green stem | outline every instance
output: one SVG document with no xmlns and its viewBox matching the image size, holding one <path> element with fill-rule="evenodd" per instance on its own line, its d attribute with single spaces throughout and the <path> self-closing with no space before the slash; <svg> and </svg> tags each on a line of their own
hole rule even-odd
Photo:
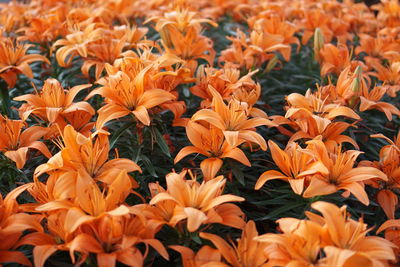
<svg viewBox="0 0 400 267">
<path fill-rule="evenodd" d="M 1 108 L 3 115 L 9 116 L 10 114 L 11 103 L 10 99 L 9 92 L 7 84 L 3 81 L 1 81 L 0 84 L 0 94 Z"/>
</svg>

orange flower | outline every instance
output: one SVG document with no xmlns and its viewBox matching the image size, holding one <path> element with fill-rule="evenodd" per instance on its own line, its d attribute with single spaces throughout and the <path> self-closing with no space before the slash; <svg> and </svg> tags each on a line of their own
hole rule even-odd
<svg viewBox="0 0 400 267">
<path fill-rule="evenodd" d="M 360 96 L 360 106 L 359 108 L 361 112 L 366 110 L 375 109 L 384 112 L 388 120 L 391 121 L 392 119 L 393 114 L 399 116 L 400 116 L 400 111 L 398 108 L 391 104 L 386 102 L 379 101 L 384 95 L 386 93 L 387 89 L 386 87 L 382 87 L 378 86 L 376 87 L 375 87 L 371 90 L 364 90 Z"/>
<path fill-rule="evenodd" d="M 335 46 L 329 43 L 325 44 L 319 52 L 319 56 L 321 59 L 321 76 L 325 76 L 329 73 L 333 73 L 337 75 L 346 67 L 350 64 L 350 59 L 351 57 L 348 50 L 347 46 L 344 44 L 338 44 L 338 46 Z"/>
<path fill-rule="evenodd" d="M 122 56 L 122 52 L 125 46 L 126 42 L 125 36 L 120 39 L 116 39 L 113 34 L 105 31 L 102 32 L 102 37 L 88 44 L 88 49 L 89 57 L 84 59 L 84 62 L 81 69 L 82 73 L 87 77 L 89 77 L 89 71 L 94 65 L 95 69 L 95 80 L 99 79 L 105 68 L 106 64 L 113 64 L 115 60 L 116 60 Z"/>
<path fill-rule="evenodd" d="M 396 219 L 392 219 L 388 220 L 384 223 L 378 228 L 377 233 L 378 234 L 383 231 L 385 232 L 385 239 L 392 242 L 397 246 L 394 250 L 397 256 L 397 263 L 400 259 L 399 257 L 400 253 L 400 219 L 394 220 Z"/>
<path fill-rule="evenodd" d="M 175 245 L 170 246 L 170 248 L 180 253 L 182 257 L 182 261 L 183 267 L 200 267 L 208 264 L 213 266 L 213 264 L 217 266 L 223 263 L 220 263 L 221 259 L 221 255 L 219 251 L 208 246 L 201 247 L 197 253 L 193 252 L 190 248 L 182 246 Z"/>
<path fill-rule="evenodd" d="M 49 123 L 54 123 L 58 121 L 60 117 L 68 116 L 68 114 L 80 111 L 85 112 L 90 115 L 93 116 L 95 112 L 91 105 L 84 101 L 72 102 L 79 92 L 87 88 L 91 87 L 91 84 L 80 85 L 73 87 L 67 91 L 62 87 L 59 81 L 51 78 L 46 80 L 41 91 L 34 94 L 27 94 L 13 98 L 17 101 L 26 101 L 27 103 L 21 109 L 21 118 L 26 119 L 32 114 Z"/>
<path fill-rule="evenodd" d="M 11 120 L 0 115 L 0 151 L 4 152 L 4 155 L 10 159 L 15 162 L 18 169 L 22 169 L 24 166 L 26 161 L 29 148 L 35 149 L 39 151 L 48 158 L 50 158 L 51 154 L 46 145 L 38 140 L 47 133 L 47 129 L 37 126 L 32 126 L 23 131 L 24 122 L 20 120 Z"/>
<path fill-rule="evenodd" d="M 42 55 L 34 54 L 27 54 L 27 51 L 32 45 L 15 42 L 13 40 L 4 38 L 0 38 L 0 78 L 4 79 L 10 88 L 14 87 L 17 80 L 17 75 L 21 73 L 32 79 L 33 78 L 33 74 L 29 64 L 36 61 L 41 61 L 50 64 L 49 60 Z"/>
<path fill-rule="evenodd" d="M 155 28 L 160 34 L 163 45 L 167 52 L 178 56 L 186 61 L 185 66 L 189 68 L 194 73 L 197 66 L 197 59 L 204 59 L 212 66 L 214 61 L 215 53 L 213 46 L 212 40 L 206 37 L 201 35 L 201 23 L 207 23 L 215 27 L 218 25 L 209 19 L 197 18 L 198 14 L 199 13 L 178 7 L 173 11 L 164 13 L 164 16 L 157 16 L 149 18 L 146 22 L 155 20 L 156 22 Z"/>
<path fill-rule="evenodd" d="M 254 221 L 249 221 L 244 228 L 242 232 L 241 238 L 237 240 L 237 246 L 233 242 L 229 245 L 224 239 L 217 235 L 204 232 L 200 233 L 200 237 L 211 241 L 221 254 L 225 261 L 229 263 L 229 266 L 240 267 L 245 266 L 254 267 L 258 266 L 262 266 L 268 262 L 268 257 L 264 251 L 268 244 L 262 243 L 255 240 L 258 236 L 258 233 Z"/>
<path fill-rule="evenodd" d="M 101 129 L 108 121 L 126 116 L 126 115 L 133 114 L 138 121 L 147 126 L 150 126 L 150 116 L 148 110 L 154 107 L 169 101 L 175 99 L 175 96 L 165 90 L 159 89 L 145 89 L 144 79 L 151 66 L 138 70 L 138 74 L 134 79 L 130 78 L 127 74 L 121 71 L 120 71 L 115 74 L 97 81 L 103 86 L 92 91 L 87 98 L 91 97 L 98 94 L 104 97 L 107 104 L 98 110 L 99 116 L 96 123 L 96 128 Z"/>
<path fill-rule="evenodd" d="M 363 94 L 363 92 L 367 91 L 370 85 L 370 81 L 368 75 L 366 78 L 363 74 L 362 69 L 359 65 L 353 73 L 350 65 L 341 72 L 336 83 L 336 87 L 326 88 L 332 90 L 326 93 L 327 97 L 331 97 L 334 102 L 338 102 L 343 105 L 347 105 L 353 108 L 358 104 L 359 96 Z"/>
<path fill-rule="evenodd" d="M 396 27 L 400 24 L 399 15 L 400 4 L 398 0 L 384 0 L 377 4 L 371 7 L 373 8 L 371 9 L 379 11 L 378 14 L 377 18 L 381 20 L 382 20 L 382 22 L 389 27 Z"/>
<path fill-rule="evenodd" d="M 75 196 L 67 193 L 76 188 L 73 185 L 77 180 L 78 173 L 83 170 L 94 179 L 109 185 L 113 182 L 114 178 L 122 171 L 132 172 L 137 171 L 141 172 L 141 168 L 134 162 L 128 159 L 119 158 L 108 160 L 109 156 L 109 143 L 107 135 L 101 132 L 88 138 L 74 130 L 72 126 L 68 125 L 64 129 L 62 136 L 63 141 L 59 141 L 59 145 L 62 150 L 52 157 L 48 162 L 37 167 L 35 171 L 35 176 L 39 176 L 45 173 L 51 174 L 49 179 L 52 179 L 53 174 L 59 174 L 54 176 L 58 184 L 62 184 L 67 187 L 59 191 L 61 196 L 68 196 L 67 199 Z M 132 188 L 138 184 L 131 178 Z M 55 190 L 61 189 L 61 185 L 57 188 Z"/>
<path fill-rule="evenodd" d="M 255 241 L 258 241 L 265 246 L 264 253 L 268 256 L 269 260 L 268 263 L 272 266 L 288 266 L 288 265 L 312 267 L 313 266 L 329 267 L 334 266 L 341 266 L 339 265 L 319 265 L 319 256 L 321 252 L 322 244 L 321 235 L 322 227 L 316 222 L 305 220 L 300 220 L 292 218 L 283 218 L 278 220 L 279 230 L 283 232 L 282 234 L 265 234 L 255 238 Z"/>
<path fill-rule="evenodd" d="M 255 189 L 259 189 L 268 181 L 278 179 L 287 180 L 295 193 L 301 195 L 303 192 L 305 186 L 305 182 L 310 176 L 312 180 L 316 174 L 327 174 L 328 172 L 327 168 L 307 149 L 302 149 L 298 144 L 293 142 L 288 144 L 285 150 L 281 150 L 273 141 L 269 140 L 268 143 L 274 161 L 281 171 L 271 170 L 264 172 L 259 178 L 255 186 Z"/>
<path fill-rule="evenodd" d="M 351 109 L 342 105 L 333 103 L 327 97 L 323 97 L 323 90 L 318 86 L 318 91 L 312 94 L 310 90 L 307 91 L 305 96 L 295 93 L 290 94 L 286 99 L 289 105 L 285 118 L 279 116 L 275 116 L 274 121 L 280 124 L 287 124 L 297 131 L 293 134 L 289 134 L 291 137 L 289 142 L 301 139 L 312 139 L 321 136 L 326 146 L 333 146 L 347 142 L 353 144 L 357 149 L 359 145 L 351 138 L 341 134 L 352 125 L 348 123 L 339 121 L 335 122 L 331 122 L 337 117 L 342 116 L 355 119 L 360 119 L 360 117 Z"/>
<path fill-rule="evenodd" d="M 232 66 L 232 64 L 225 64 L 223 69 L 219 69 L 208 67 L 204 67 L 204 65 L 200 65 L 197 69 L 196 76 L 196 84 L 190 88 L 191 93 L 203 99 L 200 105 L 202 108 L 206 108 L 210 107 L 213 96 L 208 88 L 211 86 L 221 95 L 223 99 L 228 99 L 231 94 L 233 90 L 233 86 L 238 82 L 240 75 L 240 71 Z"/>
<path fill-rule="evenodd" d="M 291 48 L 288 44 L 283 44 L 286 38 L 278 34 L 272 34 L 267 32 L 254 30 L 250 33 L 249 39 L 244 33 L 238 29 L 235 37 L 226 37 L 233 43 L 230 47 L 222 51 L 219 60 L 220 61 L 230 62 L 238 67 L 244 67 L 247 69 L 254 67 L 259 67 L 267 61 L 273 62 L 274 66 L 278 61 L 275 52 L 279 51 L 287 62 L 290 58 Z M 266 66 L 268 69 L 274 68 Z"/>
<path fill-rule="evenodd" d="M 250 33 L 250 39 L 249 48 L 259 53 L 265 53 L 268 59 L 275 57 L 273 54 L 267 54 L 275 51 L 279 51 L 282 55 L 285 60 L 288 61 L 290 60 L 291 47 L 284 43 L 286 38 L 281 35 L 277 34 L 272 34 L 264 31 L 260 32 L 255 30 Z"/>
<path fill-rule="evenodd" d="M 170 202 L 177 204 L 174 208 L 172 217 L 170 219 L 169 223 L 174 226 L 183 220 L 187 220 L 187 228 L 189 232 L 195 232 L 202 224 L 215 223 L 225 224 L 237 228 L 242 228 L 244 223 L 240 209 L 237 209 L 235 213 L 231 213 L 231 217 L 230 222 L 224 222 L 218 213 L 223 214 L 225 208 L 233 212 L 230 205 L 226 204 L 226 202 L 244 201 L 244 198 L 228 194 L 222 194 L 226 181 L 222 176 L 217 177 L 206 182 L 200 184 L 193 179 L 189 180 L 184 179 L 186 172 L 182 172 L 181 174 L 171 173 L 166 176 L 167 186 L 167 191 L 160 192 L 154 196 L 149 204 L 157 207 L 157 203 Z"/>
<path fill-rule="evenodd" d="M 122 216 L 105 216 L 82 227 L 82 231 L 67 245 L 73 262 L 75 262 L 74 252 L 82 252 L 84 260 L 89 253 L 96 254 L 97 262 L 99 267 L 115 266 L 117 260 L 118 261 L 129 266 L 142 266 L 144 261 L 148 254 L 150 246 L 156 250 L 159 254 L 167 260 L 169 259 L 167 251 L 161 242 L 154 237 L 159 228 L 151 221 L 149 221 L 137 214 L 133 213 Z M 138 247 L 139 244 L 145 244 L 145 253 L 141 252 Z"/>
<path fill-rule="evenodd" d="M 223 162 L 222 159 L 227 158 L 231 158 L 236 160 L 247 166 L 251 165 L 245 154 L 237 147 L 233 147 L 228 144 L 221 130 L 212 126 L 206 127 L 198 123 L 191 121 L 189 121 L 186 127 L 186 133 L 188 138 L 193 145 L 184 147 L 176 156 L 174 162 L 175 164 L 188 155 L 194 153 L 198 153 L 208 157 L 201 162 L 200 166 L 204 175 L 204 179 L 207 180 L 214 178 L 222 166 Z"/>
<path fill-rule="evenodd" d="M 67 25 L 63 22 L 65 22 L 65 12 L 66 6 L 60 5 L 50 10 L 46 10 L 46 13 L 38 15 L 39 14 L 26 14 L 29 12 L 25 12 L 23 16 L 27 19 L 26 26 L 19 28 L 18 32 L 22 32 L 24 34 L 18 39 L 23 40 L 28 40 L 29 42 L 41 44 L 44 47 L 48 47 L 60 36 L 65 36 L 67 33 Z"/>
<path fill-rule="evenodd" d="M 323 267 L 340 266 L 360 266 L 367 262 L 374 266 L 387 265 L 389 260 L 394 260 L 395 256 L 393 250 L 394 244 L 380 237 L 366 235 L 370 231 L 362 220 L 356 221 L 349 218 L 346 212 L 346 206 L 339 208 L 333 204 L 319 201 L 312 204 L 311 207 L 322 214 L 322 216 L 309 212 L 305 212 L 309 220 L 300 220 L 292 218 L 285 218 L 278 220 L 279 227 L 283 232 L 283 234 L 267 234 L 254 238 L 257 240 L 269 244 L 265 251 L 270 257 L 270 263 L 274 266 L 319 266 Z"/>
<path fill-rule="evenodd" d="M 63 39 L 59 39 L 53 44 L 53 48 L 63 46 L 56 51 L 56 57 L 57 61 L 60 66 L 65 67 L 69 66 L 76 55 L 85 58 L 88 56 L 88 44 L 93 41 L 100 39 L 104 30 L 103 28 L 98 27 L 98 24 L 92 23 L 85 27 L 83 31 L 77 30 L 69 34 Z"/>
<path fill-rule="evenodd" d="M 129 209 L 123 203 L 130 192 L 132 187 L 129 177 L 124 170 L 120 171 L 117 177 L 112 181 L 107 190 L 102 191 L 93 179 L 84 169 L 79 169 L 75 185 L 70 185 L 75 187 L 76 194 L 74 198 L 70 199 L 57 199 L 41 205 L 36 208 L 36 211 L 43 212 L 48 212 L 67 209 L 64 226 L 67 233 L 72 233 L 83 224 L 91 222 L 108 214 L 114 216 L 119 216 L 129 214 Z"/>
<path fill-rule="evenodd" d="M 168 259 L 168 254 L 162 244 L 154 238 L 155 233 L 159 230 L 158 224 L 153 221 L 148 220 L 138 213 L 134 206 L 130 213 L 122 216 L 114 215 L 105 215 L 93 221 L 85 223 L 79 230 L 71 234 L 67 232 L 66 222 L 68 211 L 60 211 L 47 216 L 48 226 L 50 234 L 41 233 L 41 232 L 29 234 L 20 240 L 19 245 L 30 245 L 34 246 L 33 252 L 34 264 L 38 267 L 42 267 L 48 258 L 57 251 L 69 251 L 71 259 L 75 264 L 76 260 L 74 252 L 80 252 L 80 258 L 77 264 L 80 264 L 92 253 L 96 255 L 98 266 L 109 266 L 118 261 L 131 266 L 142 263 L 148 254 L 149 245 L 157 251 L 166 259 Z M 145 254 L 136 246 L 140 244 L 144 244 L 146 248 Z"/>
<path fill-rule="evenodd" d="M 362 152 L 353 150 L 350 150 L 343 152 L 341 146 L 336 146 L 333 151 L 328 151 L 325 145 L 319 140 L 313 140 L 308 142 L 308 148 L 314 151 L 318 158 L 327 169 L 328 173 L 322 173 L 312 178 L 309 185 L 305 191 L 303 196 L 308 198 L 320 195 L 324 195 L 331 194 L 342 189 L 351 193 L 361 202 L 365 205 L 369 204 L 368 196 L 364 188 L 364 181 L 376 178 L 387 180 L 387 177 L 384 173 L 377 169 L 372 167 L 360 167 L 352 168 L 357 158 Z"/>
<path fill-rule="evenodd" d="M 324 202 L 317 202 L 312 204 L 312 208 L 322 213 L 322 217 L 311 213 L 305 213 L 310 220 L 318 223 L 324 228 L 322 233 L 327 246 L 325 249 L 328 257 L 335 255 L 337 258 L 351 266 L 356 266 L 366 261 L 372 262 L 373 265 L 377 265 L 385 263 L 389 260 L 394 260 L 395 256 L 393 252 L 394 244 L 382 238 L 375 236 L 367 236 L 367 233 L 370 231 L 360 218 L 358 222 L 349 218 L 346 212 L 346 206 L 339 208 L 330 203 Z M 327 251 L 327 248 L 331 248 L 332 246 L 338 248 Z M 348 253 L 339 253 L 344 251 L 342 250 L 348 250 Z"/>
<path fill-rule="evenodd" d="M 245 107 L 239 102 L 233 99 L 229 101 L 228 105 L 225 104 L 220 94 L 210 86 L 210 91 L 213 96 L 212 105 L 212 109 L 203 109 L 195 113 L 192 117 L 192 121 L 205 121 L 209 123 L 222 131 L 229 145 L 234 147 L 238 145 L 240 140 L 244 140 L 259 145 L 261 149 L 266 150 L 266 143 L 263 137 L 252 129 L 260 125 L 274 126 L 275 124 L 264 118 L 254 118 L 248 119 L 248 112 L 247 107 Z"/>
<path fill-rule="evenodd" d="M 307 43 L 314 34 L 315 30 L 318 28 L 320 28 L 324 36 L 324 38 L 326 42 L 330 42 L 332 38 L 332 33 L 328 26 L 327 27 L 327 23 L 331 17 L 322 9 L 313 9 L 309 10 L 305 10 L 304 13 L 305 11 L 304 17 L 302 21 L 302 26 L 304 30 L 302 38 L 302 43 L 303 45 L 307 44 Z"/>
<path fill-rule="evenodd" d="M 374 60 L 368 63 L 373 68 L 374 68 L 376 72 L 374 72 L 368 73 L 372 76 L 378 77 L 377 78 L 381 81 L 383 82 L 382 88 L 383 86 L 387 91 L 388 95 L 392 96 L 390 97 L 395 97 L 397 92 L 400 91 L 400 62 L 398 61 L 390 63 L 387 67 L 384 66 L 378 62 Z"/>
<path fill-rule="evenodd" d="M 24 231 L 34 230 L 40 232 L 44 231 L 40 222 L 41 218 L 37 216 L 18 212 L 18 205 L 16 198 L 28 187 L 25 185 L 17 188 L 10 192 L 4 200 L 0 193 L 0 237 L 2 241 L 0 245 L 0 263 L 16 263 L 27 266 L 31 266 L 30 262 L 25 255 L 21 251 L 17 251 L 16 248 L 22 245 L 19 242 Z"/>
<path fill-rule="evenodd" d="M 284 19 L 282 15 L 267 13 L 267 16 L 262 18 L 256 19 L 253 26 L 252 17 L 248 21 L 250 26 L 254 29 L 258 31 L 263 31 L 272 34 L 276 35 L 280 35 L 284 38 L 282 43 L 286 45 L 295 44 L 300 48 L 300 42 L 298 38 L 294 36 L 298 28 L 295 24 L 288 21 Z M 291 47 L 290 49 L 289 51 L 291 51 Z"/>
<path fill-rule="evenodd" d="M 400 48 L 400 43 L 396 42 L 394 38 L 388 37 L 382 36 L 384 35 L 379 35 L 375 37 L 368 34 L 359 33 L 360 45 L 355 49 L 356 54 L 366 53 L 366 57 L 365 58 L 367 62 L 371 60 L 379 60 L 383 59 L 392 60 L 399 59 L 398 52 Z"/>
<path fill-rule="evenodd" d="M 398 203 L 398 197 L 396 192 L 400 187 L 400 132 L 399 132 L 396 139 L 396 136 L 393 141 L 381 134 L 370 135 L 374 138 L 380 138 L 384 139 L 390 143 L 380 149 L 380 158 L 379 162 L 362 161 L 359 165 L 366 166 L 370 166 L 376 168 L 380 170 L 387 175 L 387 181 L 383 181 L 379 179 L 375 179 L 369 182 L 372 186 L 379 189 L 379 191 L 376 196 L 377 201 L 384 211 L 386 215 L 389 219 L 394 219 L 395 215 L 395 211 L 397 207 Z"/>
<path fill-rule="evenodd" d="M 343 116 L 357 120 L 361 117 L 351 109 L 345 106 L 339 104 L 331 103 L 329 100 L 322 97 L 322 93 L 320 87 L 318 87 L 318 91 L 313 94 L 309 88 L 304 96 L 297 93 L 292 93 L 285 98 L 289 105 L 289 108 L 286 113 L 285 117 L 289 118 L 296 113 L 300 111 L 305 111 L 311 115 L 317 115 L 323 118 L 327 119 L 332 120 L 339 116 Z"/>
</svg>

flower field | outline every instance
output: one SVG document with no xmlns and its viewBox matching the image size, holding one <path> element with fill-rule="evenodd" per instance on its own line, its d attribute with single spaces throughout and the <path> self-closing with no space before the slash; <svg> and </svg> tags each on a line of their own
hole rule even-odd
<svg viewBox="0 0 400 267">
<path fill-rule="evenodd" d="M 254 267 L 373 267 L 400 266 L 400 0 L 384 0 L 376 4 L 347 0 L 32 0 L 0 3 L 0 266 L 90 266 L 111 267 L 115 266 Z"/>
</svg>

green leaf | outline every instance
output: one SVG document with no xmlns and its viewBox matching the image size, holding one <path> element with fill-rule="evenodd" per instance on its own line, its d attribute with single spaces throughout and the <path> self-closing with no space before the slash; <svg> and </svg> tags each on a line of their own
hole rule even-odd
<svg viewBox="0 0 400 267">
<path fill-rule="evenodd" d="M 152 163 L 148 157 L 144 155 L 141 155 L 140 160 L 141 158 L 141 160 L 145 166 L 146 170 L 154 177 L 158 177 L 158 176 L 153 165 L 152 164 Z"/>
<path fill-rule="evenodd" d="M 163 153 L 169 157 L 170 158 L 171 158 L 171 154 L 170 153 L 169 148 L 163 136 L 157 128 L 154 128 L 154 132 L 157 144 Z"/>
<path fill-rule="evenodd" d="M 124 126 L 120 128 L 113 134 L 111 139 L 110 140 L 110 148 L 113 148 L 116 143 L 118 140 L 126 130 L 134 124 L 135 123 L 129 122 L 124 125 Z"/>
<path fill-rule="evenodd" d="M 200 245 L 202 245 L 202 241 L 199 236 L 198 233 L 190 233 L 191 239 L 196 243 Z"/>
<path fill-rule="evenodd" d="M 11 102 L 9 94 L 8 86 L 7 85 L 4 81 L 1 81 L 0 86 L 0 95 L 2 112 L 3 114 L 8 116 L 10 115 L 11 107 Z"/>
<path fill-rule="evenodd" d="M 232 171 L 233 175 L 238 182 L 242 185 L 245 186 L 245 182 L 244 175 L 241 169 L 239 168 L 235 165 L 232 167 Z"/>
<path fill-rule="evenodd" d="M 274 210 L 267 215 L 263 217 L 255 219 L 257 220 L 255 221 L 260 221 L 270 219 L 274 219 L 280 217 L 279 215 L 283 213 L 300 207 L 305 205 L 305 203 L 301 202 L 293 202 L 291 203 L 286 203 L 282 206 L 279 208 L 274 209 Z"/>
</svg>

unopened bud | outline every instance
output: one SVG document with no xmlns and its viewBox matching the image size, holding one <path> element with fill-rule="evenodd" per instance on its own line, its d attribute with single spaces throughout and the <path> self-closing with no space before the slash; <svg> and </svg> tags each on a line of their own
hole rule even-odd
<svg viewBox="0 0 400 267">
<path fill-rule="evenodd" d="M 279 61 L 278 56 L 276 55 L 270 60 L 269 61 L 264 71 L 264 72 L 268 72 L 272 70 L 275 67 Z"/>
<path fill-rule="evenodd" d="M 353 80 L 350 86 L 350 88 L 353 93 L 353 95 L 349 102 L 350 106 L 352 107 L 356 104 L 356 100 L 358 99 L 362 82 L 363 77 L 362 74 L 362 70 L 361 66 L 357 66 L 357 67 L 354 73 L 355 78 Z"/>
<path fill-rule="evenodd" d="M 320 54 L 320 50 L 323 48 L 324 44 L 324 38 L 321 30 L 319 29 L 321 28 L 316 28 L 314 34 L 314 59 L 318 62 L 320 62 L 321 59 Z"/>
</svg>

